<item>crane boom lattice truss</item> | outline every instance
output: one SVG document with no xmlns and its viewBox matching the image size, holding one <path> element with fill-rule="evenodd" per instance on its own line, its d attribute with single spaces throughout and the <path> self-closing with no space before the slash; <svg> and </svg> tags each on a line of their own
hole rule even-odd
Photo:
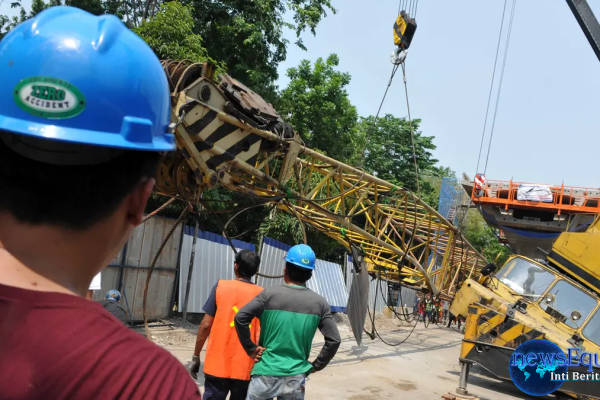
<svg viewBox="0 0 600 400">
<path fill-rule="evenodd" d="M 221 75 L 218 85 L 213 79 L 213 67 L 209 64 L 192 64 L 186 61 L 164 60 L 163 65 L 172 90 L 172 120 L 176 123 L 175 134 L 179 151 L 167 157 L 159 169 L 157 188 L 161 194 L 196 201 L 203 190 L 219 185 L 263 202 L 276 204 L 278 208 L 295 216 L 303 223 L 322 231 L 349 249 L 353 247 L 362 251 L 370 273 L 381 273 L 382 278 L 421 288 L 427 288 L 435 294 L 451 296 L 459 281 L 467 277 L 475 277 L 486 261 L 461 235 L 455 227 L 411 192 L 303 146 L 301 139 L 259 95 L 227 75 Z"/>
</svg>

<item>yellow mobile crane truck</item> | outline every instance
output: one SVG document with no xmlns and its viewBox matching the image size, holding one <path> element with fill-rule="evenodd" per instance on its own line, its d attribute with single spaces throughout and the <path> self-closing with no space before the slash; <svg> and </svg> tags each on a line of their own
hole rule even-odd
<svg viewBox="0 0 600 400">
<path fill-rule="evenodd" d="M 449 311 L 466 319 L 465 335 L 462 342 L 460 356 L 461 372 L 456 394 L 444 398 L 470 398 L 467 388 L 470 367 L 476 363 L 499 378 L 510 380 L 509 365 L 513 351 L 523 342 L 533 339 L 546 339 L 556 344 L 566 353 L 567 349 L 574 348 L 593 354 L 600 352 L 600 216 L 596 218 L 585 232 L 565 232 L 558 237 L 549 253 L 542 252 L 542 259 L 532 259 L 517 255 L 511 257 L 498 272 L 493 264 L 483 268 L 480 279 L 468 279 L 463 282 L 452 303 Z M 600 26 L 586 0 L 566 0 L 596 55 L 600 60 Z M 600 384 L 596 381 L 575 381 L 565 380 L 558 394 L 581 399 L 600 399 Z M 569 367 L 569 371 L 587 373 L 589 368 L 583 366 Z M 593 366 L 593 372 L 600 373 L 600 368 Z M 583 360 L 587 364 L 593 360 Z"/>
<path fill-rule="evenodd" d="M 576 348 L 592 354 L 600 352 L 600 264 L 600 217 L 597 217 L 585 233 L 568 232 L 561 234 L 545 258 L 536 260 L 517 255 L 511 257 L 497 273 L 491 268 L 485 268 L 479 281 L 468 279 L 463 283 L 449 310 L 455 315 L 460 315 L 466 319 L 465 335 L 462 343 L 460 356 L 461 372 L 457 394 L 466 396 L 469 370 L 471 365 L 478 364 L 499 378 L 510 380 L 509 364 L 513 350 L 529 339 L 546 339 L 556 344 L 566 352 L 568 348 Z M 600 398 L 600 385 L 593 381 L 565 381 L 559 390 L 581 399 Z M 569 367 L 569 371 L 588 373 L 587 366 Z M 593 367 L 594 372 L 600 372 L 600 368 Z"/>
</svg>

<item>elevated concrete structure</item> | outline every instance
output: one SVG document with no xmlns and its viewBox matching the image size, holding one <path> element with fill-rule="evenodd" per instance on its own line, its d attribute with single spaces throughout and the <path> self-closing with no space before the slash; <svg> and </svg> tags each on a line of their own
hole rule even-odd
<svg viewBox="0 0 600 400">
<path fill-rule="evenodd" d="M 479 190 L 474 190 L 474 183 L 469 180 L 462 180 L 461 184 L 473 202 L 480 210 L 486 222 L 491 226 L 501 230 L 501 236 L 516 253 L 532 258 L 540 258 L 537 247 L 549 252 L 554 241 L 562 232 L 583 230 L 591 223 L 595 215 L 600 213 L 599 201 L 600 195 L 600 189 L 577 188 L 561 186 L 534 185 L 508 181 L 489 181 Z M 542 192 L 538 200 L 532 200 L 522 193 L 523 187 L 538 189 Z"/>
</svg>

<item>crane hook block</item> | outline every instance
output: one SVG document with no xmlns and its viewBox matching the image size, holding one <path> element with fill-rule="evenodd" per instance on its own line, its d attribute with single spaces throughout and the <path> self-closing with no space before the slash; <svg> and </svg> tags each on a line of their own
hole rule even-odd
<svg viewBox="0 0 600 400">
<path fill-rule="evenodd" d="M 411 42 L 416 31 L 417 25 L 415 19 L 410 17 L 405 11 L 401 11 L 400 15 L 398 15 L 397 19 L 394 24 L 393 30 L 394 36 L 394 44 L 399 47 L 405 50 L 409 48 Z"/>
</svg>

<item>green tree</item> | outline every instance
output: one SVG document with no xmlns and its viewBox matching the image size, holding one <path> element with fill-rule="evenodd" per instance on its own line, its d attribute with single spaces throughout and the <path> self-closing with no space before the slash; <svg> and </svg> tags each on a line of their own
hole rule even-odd
<svg viewBox="0 0 600 400">
<path fill-rule="evenodd" d="M 461 229 L 465 237 L 474 247 L 477 250 L 484 255 L 489 262 L 496 261 L 497 265 L 501 267 L 511 253 L 507 248 L 498 241 L 497 234 L 497 230 L 488 226 L 479 211 L 470 208 Z"/>
<path fill-rule="evenodd" d="M 292 245 L 304 243 L 302 228 L 301 224 L 295 216 L 276 210 L 269 215 L 261 224 L 258 231 L 261 237 L 266 236 L 287 244 Z M 344 249 L 336 240 L 313 228 L 310 225 L 304 224 L 306 231 L 308 244 L 315 252 L 318 258 L 323 260 L 341 263 L 343 259 Z"/>
<path fill-rule="evenodd" d="M 364 157 L 364 165 L 366 171 L 374 174 L 380 178 L 411 190 L 416 191 L 417 187 L 417 180 L 415 170 L 409 123 L 405 118 L 398 118 L 388 114 L 376 119 L 372 116 L 360 120 L 360 129 L 366 137 L 366 149 Z M 420 119 L 412 120 L 416 157 L 421 185 L 424 177 L 438 172 L 435 166 L 438 160 L 434 159 L 431 151 L 436 149 L 433 140 L 434 136 L 425 136 L 419 131 Z"/>
<path fill-rule="evenodd" d="M 133 29 L 153 50 L 160 59 L 188 59 L 194 62 L 201 62 L 209 60 L 216 64 L 216 61 L 210 59 L 207 51 L 203 45 L 203 40 L 200 35 L 194 33 L 194 20 L 192 15 L 193 9 L 178 2 L 173 1 L 161 5 L 160 10 L 153 19 L 144 22 L 138 27 Z"/>
<path fill-rule="evenodd" d="M 11 3 L 11 8 L 18 8 L 20 12 L 18 16 L 10 18 L 4 15 L 0 15 L 0 39 L 11 29 L 25 20 L 33 17 L 45 9 L 54 6 L 66 5 L 82 9 L 95 15 L 110 14 L 116 15 L 124 21 L 128 27 L 136 27 L 140 20 L 135 10 L 135 1 L 117 0 L 51 0 L 47 1 L 41 0 L 33 0 L 31 4 L 31 9 L 28 13 L 22 5 L 20 0 L 16 0 Z"/>
<path fill-rule="evenodd" d="M 29 15 L 22 6 L 19 0 L 17 0 L 10 3 L 10 7 L 19 9 L 19 15 L 11 18 L 5 15 L 0 15 L 0 40 L 12 29 L 20 23 L 24 21 L 34 15 L 32 11 Z M 48 8 L 42 1 L 40 5 L 40 0 L 34 0 L 32 3 L 32 7 L 41 8 L 39 7 Z"/>
<path fill-rule="evenodd" d="M 290 80 L 288 87 L 282 91 L 277 107 L 283 118 L 294 126 L 308 147 L 321 150 L 327 155 L 340 161 L 354 164 L 361 159 L 365 144 L 363 132 L 357 129 L 358 114 L 356 108 L 350 102 L 346 88 L 350 81 L 350 75 L 336 70 L 339 60 L 337 55 L 333 54 L 325 60 L 318 58 L 313 67 L 308 60 L 303 60 L 298 67 L 288 69 L 287 73 Z"/>
<path fill-rule="evenodd" d="M 327 15 L 326 11 L 337 12 L 328 0 L 188 0 L 184 4 L 190 4 L 194 6 L 195 32 L 203 37 L 209 54 L 229 66 L 230 74 L 259 93 L 269 101 L 275 101 L 275 88 L 274 83 L 278 78 L 277 66 L 286 59 L 289 42 L 284 36 L 284 28 L 294 29 L 296 36 L 296 44 L 305 49 L 300 35 L 308 29 L 314 36 L 318 23 Z M 293 22 L 286 22 L 286 15 L 292 15 Z"/>
</svg>

